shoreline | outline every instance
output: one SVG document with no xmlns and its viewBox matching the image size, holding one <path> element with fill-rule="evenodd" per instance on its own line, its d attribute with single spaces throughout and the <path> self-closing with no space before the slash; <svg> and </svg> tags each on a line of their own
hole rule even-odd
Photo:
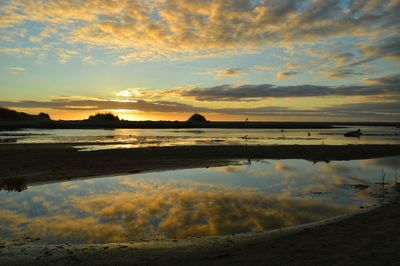
<svg viewBox="0 0 400 266">
<path fill-rule="evenodd" d="M 157 241 L 158 240 L 126 243 L 92 244 L 53 244 L 49 245 L 30 243 L 17 243 L 9 245 L 0 245 L 0 265 L 26 265 L 50 263 L 60 265 L 176 265 L 183 262 L 193 265 L 300 265 L 359 265 L 393 265 L 400 260 L 399 248 L 400 232 L 396 228 L 400 219 L 400 188 L 397 184 L 389 198 L 389 202 L 353 213 L 349 213 L 310 223 L 296 226 L 257 233 L 244 233 L 235 235 L 219 236 L 193 237 L 181 240 L 172 239 Z"/>
<path fill-rule="evenodd" d="M 80 152 L 78 148 L 73 148 L 74 144 L 1 144 L 0 152 L 0 186 L 4 186 L 10 180 L 17 179 L 19 183 L 27 185 L 38 183 L 102 176 L 171 170 L 205 167 L 222 166 L 235 163 L 239 160 L 248 160 L 251 164 L 251 160 L 266 159 L 302 159 L 317 162 L 322 161 L 368 159 L 400 155 L 400 145 L 284 145 L 262 146 L 175 146 L 102 150 Z"/>
<path fill-rule="evenodd" d="M 241 121 L 214 121 L 200 122 L 178 121 L 127 121 L 123 120 L 117 121 L 100 120 L 96 121 L 82 120 L 24 120 L 20 121 L 0 121 L 0 131 L 26 129 L 184 129 L 207 128 L 232 129 L 313 129 L 327 129 L 344 127 L 369 126 L 400 127 L 400 123 L 396 122 L 336 122 L 332 121 L 328 122 L 285 122 Z"/>
</svg>

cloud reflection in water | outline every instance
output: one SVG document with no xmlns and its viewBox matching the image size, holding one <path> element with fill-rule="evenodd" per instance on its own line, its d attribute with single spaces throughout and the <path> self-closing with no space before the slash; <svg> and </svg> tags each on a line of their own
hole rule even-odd
<svg viewBox="0 0 400 266">
<path fill-rule="evenodd" d="M 374 173 L 381 171 L 382 159 L 377 162 L 372 160 L 341 162 L 313 165 L 309 162 L 301 160 L 287 160 L 264 162 L 255 162 L 250 165 L 242 165 L 205 169 L 194 169 L 76 181 L 32 187 L 21 193 L 0 193 L 0 237 L 2 241 L 25 236 L 40 237 L 42 242 L 57 243 L 100 243 L 134 241 L 141 239 L 183 238 L 202 235 L 220 235 L 247 232 L 256 232 L 311 222 L 357 210 L 362 205 L 372 205 L 376 201 L 368 195 L 368 191 L 358 191 L 345 189 L 345 184 L 366 183 L 373 183 Z"/>
</svg>

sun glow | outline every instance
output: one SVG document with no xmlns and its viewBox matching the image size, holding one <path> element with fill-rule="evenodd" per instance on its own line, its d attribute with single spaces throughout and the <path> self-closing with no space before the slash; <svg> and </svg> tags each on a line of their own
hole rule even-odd
<svg viewBox="0 0 400 266">
<path fill-rule="evenodd" d="M 132 121 L 139 120 L 144 120 L 144 118 L 139 115 L 137 110 L 125 109 L 108 109 L 110 110 L 105 110 L 106 112 L 110 112 L 119 117 L 120 119 Z"/>
<path fill-rule="evenodd" d="M 137 101 L 136 100 L 126 99 L 114 99 L 111 101 L 117 102 L 131 103 L 130 102 L 132 103 L 136 103 Z"/>
<path fill-rule="evenodd" d="M 108 110 L 114 113 L 120 114 L 121 112 L 121 114 L 128 113 L 135 113 L 139 112 L 137 110 L 125 109 L 110 109 L 112 110 Z"/>
<path fill-rule="evenodd" d="M 120 91 L 116 93 L 117 96 L 122 97 L 128 97 L 132 96 L 131 92 L 127 90 L 122 90 L 124 91 Z"/>
</svg>

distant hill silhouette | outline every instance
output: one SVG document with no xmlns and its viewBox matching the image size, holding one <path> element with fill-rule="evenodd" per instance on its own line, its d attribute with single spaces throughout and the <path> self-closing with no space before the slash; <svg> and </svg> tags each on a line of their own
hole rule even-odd
<svg viewBox="0 0 400 266">
<path fill-rule="evenodd" d="M 51 121 L 51 119 L 49 115 L 43 112 L 37 115 L 33 115 L 22 112 L 18 112 L 14 110 L 9 109 L 0 107 L 0 120 L 3 121 L 17 122 L 20 121 Z"/>
<path fill-rule="evenodd" d="M 200 114 L 196 113 L 197 114 L 193 114 L 188 120 L 188 122 L 193 122 L 200 123 L 198 122 L 203 123 L 208 122 L 204 116 Z"/>
</svg>

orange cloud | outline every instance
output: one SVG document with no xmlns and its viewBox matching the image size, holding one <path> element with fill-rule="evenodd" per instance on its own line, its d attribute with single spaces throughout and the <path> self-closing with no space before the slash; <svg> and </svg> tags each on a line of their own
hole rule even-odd
<svg viewBox="0 0 400 266">
<path fill-rule="evenodd" d="M 244 71 L 239 68 L 228 68 L 224 69 L 218 69 L 214 72 L 217 78 L 224 78 L 237 77 L 242 76 L 246 74 Z"/>
<path fill-rule="evenodd" d="M 283 79 L 299 74 L 299 72 L 293 71 L 289 71 L 287 72 L 280 72 L 276 74 L 276 79 L 280 80 Z"/>
</svg>

